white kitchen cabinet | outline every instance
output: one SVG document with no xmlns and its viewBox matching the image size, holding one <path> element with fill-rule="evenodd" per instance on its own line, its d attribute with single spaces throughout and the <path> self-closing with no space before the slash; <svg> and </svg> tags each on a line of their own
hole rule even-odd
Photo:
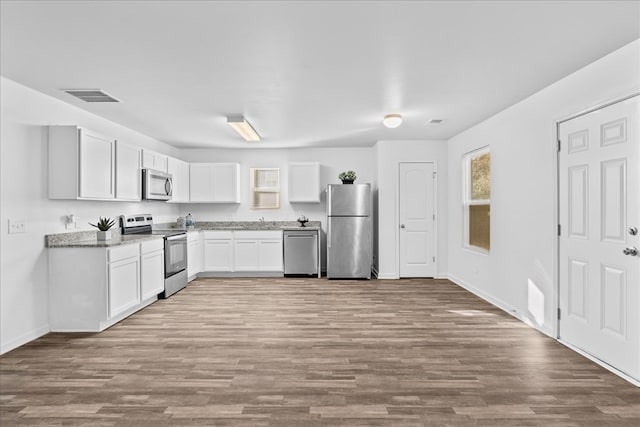
<svg viewBox="0 0 640 427">
<path fill-rule="evenodd" d="M 108 280 L 108 295 L 109 317 L 113 318 L 129 309 L 138 305 L 140 301 L 140 265 L 139 248 L 135 245 L 130 245 L 118 248 L 109 249 Z"/>
<path fill-rule="evenodd" d="M 253 238 L 242 238 L 234 237 L 234 271 L 258 271 L 259 261 L 258 240 Z"/>
<path fill-rule="evenodd" d="M 205 202 L 211 199 L 213 185 L 211 175 L 211 167 L 207 164 L 198 164 L 190 163 L 190 202 Z"/>
<path fill-rule="evenodd" d="M 52 332 L 98 332 L 103 330 L 157 300 L 157 289 L 164 286 L 164 268 L 162 251 L 156 249 L 164 245 L 162 239 L 148 240 L 142 250 L 140 243 L 135 243 L 107 248 L 103 247 L 73 248 L 48 248 L 49 272 L 49 324 Z M 146 260 L 145 255 L 156 255 Z M 141 250 L 146 252 L 141 258 Z M 156 268 L 153 272 L 152 265 Z"/>
<path fill-rule="evenodd" d="M 190 193 L 189 184 L 190 177 L 189 164 L 181 160 L 170 157 L 168 157 L 168 173 L 172 175 L 173 191 L 171 203 L 180 203 L 189 202 Z"/>
<path fill-rule="evenodd" d="M 99 200 L 115 200 L 115 139 L 97 133 L 77 126 L 49 126 L 48 155 L 48 187 L 50 199 L 76 199 Z"/>
<path fill-rule="evenodd" d="M 288 164 L 288 185 L 289 191 L 288 196 L 289 202 L 300 203 L 319 203 L 321 191 L 320 186 L 320 164 L 317 162 L 295 162 Z"/>
<path fill-rule="evenodd" d="M 164 291 L 164 242 L 161 240 L 154 240 L 140 243 L 140 279 L 141 299 L 144 300 L 156 296 Z"/>
<path fill-rule="evenodd" d="M 283 264 L 283 246 L 282 233 L 279 233 L 280 237 L 276 239 L 263 239 L 259 241 L 258 252 L 258 271 L 270 271 L 277 272 L 284 271 Z"/>
<path fill-rule="evenodd" d="M 198 273 L 203 272 L 203 232 L 191 231 L 187 233 L 187 271 L 189 280 L 192 280 L 196 278 Z"/>
<path fill-rule="evenodd" d="M 142 158 L 142 167 L 145 169 L 151 169 L 168 173 L 168 156 L 156 152 L 151 150 L 143 149 Z"/>
<path fill-rule="evenodd" d="M 234 241 L 233 236 L 233 232 L 229 231 L 204 231 L 204 272 L 232 272 L 234 265 L 234 254 L 233 247 Z"/>
<path fill-rule="evenodd" d="M 141 149 L 125 144 L 118 140 L 116 144 L 115 179 L 115 183 L 116 189 L 115 194 L 116 200 L 131 201 L 141 201 Z"/>
<path fill-rule="evenodd" d="M 190 202 L 220 203 L 240 203 L 239 173 L 240 168 L 238 163 L 190 163 Z"/>
<path fill-rule="evenodd" d="M 271 272 L 276 272 L 283 271 L 283 264 L 282 233 L 281 231 L 268 230 L 270 231 L 234 231 L 234 272 L 252 272 L 256 271 Z"/>
</svg>

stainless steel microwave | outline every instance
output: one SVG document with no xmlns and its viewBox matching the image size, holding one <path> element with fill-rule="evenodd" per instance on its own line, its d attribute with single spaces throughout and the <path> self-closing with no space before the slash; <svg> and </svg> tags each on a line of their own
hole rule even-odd
<svg viewBox="0 0 640 427">
<path fill-rule="evenodd" d="M 171 200 L 173 187 L 172 179 L 172 175 L 164 172 L 150 169 L 143 169 L 142 172 L 142 194 L 144 200 L 161 200 L 166 201 Z"/>
</svg>

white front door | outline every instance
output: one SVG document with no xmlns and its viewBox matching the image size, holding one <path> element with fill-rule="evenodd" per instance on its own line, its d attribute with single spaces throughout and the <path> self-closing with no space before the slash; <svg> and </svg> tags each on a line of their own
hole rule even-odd
<svg viewBox="0 0 640 427">
<path fill-rule="evenodd" d="M 435 277 L 435 239 L 434 226 L 435 222 L 434 197 L 434 173 L 435 169 L 433 163 L 400 163 L 399 189 L 400 265 L 400 277 Z"/>
<path fill-rule="evenodd" d="M 633 230 L 640 228 L 640 210 L 639 97 L 636 96 L 562 123 L 558 126 L 561 145 L 559 156 L 559 214 L 561 229 L 559 241 L 559 272 L 560 306 L 559 337 L 564 341 L 592 355 L 634 378 L 640 379 L 640 257 L 633 254 L 633 248 L 640 248 L 640 235 Z"/>
</svg>

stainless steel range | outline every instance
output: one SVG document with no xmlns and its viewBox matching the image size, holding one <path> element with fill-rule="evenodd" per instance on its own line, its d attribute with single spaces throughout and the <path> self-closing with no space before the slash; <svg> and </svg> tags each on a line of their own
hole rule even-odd
<svg viewBox="0 0 640 427">
<path fill-rule="evenodd" d="M 186 269 L 187 265 L 187 240 L 186 231 L 173 229 L 158 229 L 153 227 L 153 218 L 151 214 L 138 214 L 134 215 L 122 215 L 120 218 L 120 223 L 123 235 L 140 234 L 145 234 L 160 235 L 164 237 L 164 254 L 165 260 L 164 264 L 165 290 L 157 296 L 160 298 L 167 298 L 178 291 L 187 286 L 188 277 Z"/>
</svg>

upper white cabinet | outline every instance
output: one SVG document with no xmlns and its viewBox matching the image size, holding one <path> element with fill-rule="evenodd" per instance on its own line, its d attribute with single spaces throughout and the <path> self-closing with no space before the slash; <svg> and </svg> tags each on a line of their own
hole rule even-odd
<svg viewBox="0 0 640 427">
<path fill-rule="evenodd" d="M 190 200 L 192 202 L 225 203 L 240 203 L 239 173 L 240 168 L 238 163 L 192 163 L 190 166 L 190 178 L 189 182 Z"/>
<path fill-rule="evenodd" d="M 115 199 L 115 139 L 75 126 L 49 126 L 49 133 L 48 154 L 49 199 L 74 199 L 111 200 Z"/>
<path fill-rule="evenodd" d="M 168 172 L 168 156 L 149 150 L 145 149 L 144 148 L 142 156 L 142 167 L 145 169 L 151 169 L 160 171 L 164 172 Z"/>
<path fill-rule="evenodd" d="M 173 192 L 171 202 L 189 202 L 190 193 L 189 184 L 190 177 L 189 174 L 189 164 L 186 162 L 168 156 L 168 173 L 172 175 L 173 183 Z"/>
<path fill-rule="evenodd" d="M 316 162 L 297 162 L 288 164 L 288 181 L 289 195 L 288 193 L 289 202 L 306 203 L 320 203 L 320 164 Z"/>
<path fill-rule="evenodd" d="M 141 201 L 141 149 L 124 144 L 120 141 L 116 142 L 116 175 L 115 179 L 116 191 L 116 200 Z"/>
</svg>

